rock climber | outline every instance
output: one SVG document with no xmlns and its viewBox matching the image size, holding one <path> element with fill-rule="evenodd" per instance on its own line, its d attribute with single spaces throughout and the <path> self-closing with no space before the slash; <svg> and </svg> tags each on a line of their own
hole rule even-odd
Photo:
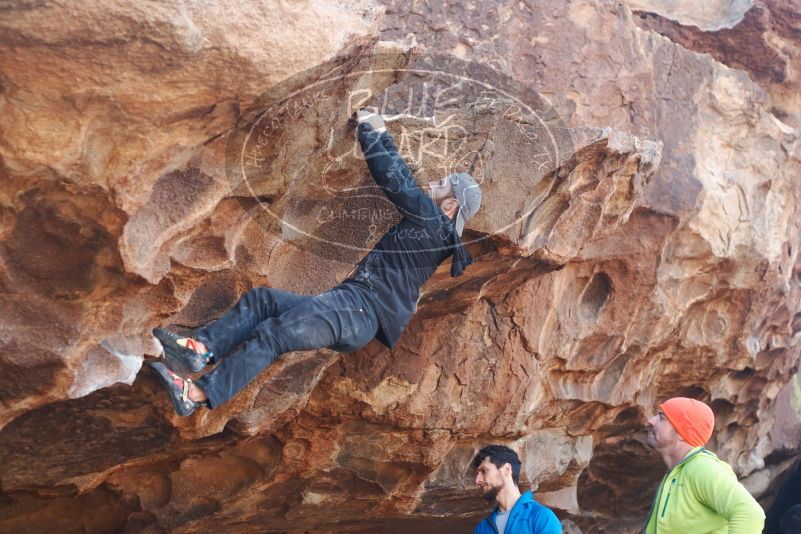
<svg viewBox="0 0 801 534">
<path fill-rule="evenodd" d="M 482 196 L 478 183 L 467 173 L 455 173 L 429 184 L 428 196 L 420 189 L 394 143 L 381 115 L 362 109 L 355 114 L 358 140 L 372 177 L 401 213 L 403 219 L 390 229 L 361 261 L 352 275 L 336 287 L 316 296 L 306 296 L 265 287 L 247 291 L 234 307 L 218 319 L 186 335 L 181 335 L 164 328 L 153 329 L 164 350 L 165 362 L 151 362 L 179 415 L 188 416 L 201 406 L 216 408 L 236 395 L 278 357 L 287 352 L 329 348 L 343 353 L 358 350 L 375 338 L 390 348 L 396 343 L 415 310 L 421 286 L 447 257 L 452 256 L 451 276 L 459 276 L 472 261 L 461 240 L 464 224 L 478 212 Z M 217 364 L 214 369 L 193 382 L 187 374 L 202 371 L 209 364 Z"/>
<path fill-rule="evenodd" d="M 534 500 L 531 490 L 521 494 L 518 485 L 521 463 L 515 451 L 503 445 L 490 445 L 481 449 L 474 458 L 472 464 L 476 471 L 475 481 L 482 492 L 485 499 L 497 503 L 491 514 L 481 521 L 474 529 L 474 534 L 562 534 L 561 523 L 551 510 Z"/>
<path fill-rule="evenodd" d="M 766 517 L 759 504 L 739 482 L 731 467 L 713 453 L 703 447 L 710 438 L 714 427 L 714 415 L 710 407 L 695 399 L 677 397 L 664 401 L 656 415 L 648 419 L 646 443 L 660 454 L 669 470 L 661 482 L 652 504 L 644 532 L 648 534 L 708 534 L 717 533 L 740 534 L 760 534 Z"/>
</svg>

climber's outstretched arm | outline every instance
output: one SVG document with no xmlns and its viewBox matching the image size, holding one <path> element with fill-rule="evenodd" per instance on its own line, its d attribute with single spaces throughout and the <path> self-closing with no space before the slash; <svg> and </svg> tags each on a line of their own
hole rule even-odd
<svg viewBox="0 0 801 534">
<path fill-rule="evenodd" d="M 388 197 L 401 212 L 403 216 L 422 226 L 436 225 L 441 211 L 427 195 L 418 186 L 410 170 L 403 160 L 388 131 L 377 132 L 369 122 L 360 122 L 358 126 L 358 138 L 369 169 L 374 179 Z"/>
</svg>

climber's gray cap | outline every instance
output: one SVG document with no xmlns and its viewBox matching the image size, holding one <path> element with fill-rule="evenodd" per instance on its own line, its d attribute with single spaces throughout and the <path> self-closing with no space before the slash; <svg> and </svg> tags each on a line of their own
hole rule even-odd
<svg viewBox="0 0 801 534">
<path fill-rule="evenodd" d="M 482 195 L 480 188 L 472 176 L 466 173 L 455 173 L 447 176 L 450 182 L 452 196 L 459 202 L 459 207 L 456 218 L 455 225 L 457 233 L 461 236 L 466 222 L 474 216 L 478 211 L 480 207 Z"/>
</svg>

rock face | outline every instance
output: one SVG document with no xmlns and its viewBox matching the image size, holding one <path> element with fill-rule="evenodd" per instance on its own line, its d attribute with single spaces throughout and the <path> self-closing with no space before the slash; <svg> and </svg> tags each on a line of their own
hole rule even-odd
<svg viewBox="0 0 801 534">
<path fill-rule="evenodd" d="M 336 8 L 322 2 L 260 5 L 189 3 L 22 4 L 0 9 L 0 299 L 3 339 L 0 354 L 0 532 L 464 532 L 486 512 L 468 466 L 478 447 L 493 441 L 513 445 L 524 460 L 522 480 L 575 531 L 637 532 L 664 467 L 643 444 L 643 418 L 668 396 L 689 395 L 711 403 L 718 419 L 710 447 L 729 462 L 766 507 L 801 452 L 797 370 L 801 343 L 801 239 L 796 46 L 799 9 L 780 2 L 724 2 L 726 10 L 677 9 L 684 2 L 413 2 L 387 2 L 383 9 L 369 1 Z M 197 326 L 225 312 L 247 288 L 264 285 L 312 294 L 338 283 L 398 215 L 374 188 L 345 120 L 360 102 L 379 107 L 420 183 L 466 169 L 481 182 L 485 202 L 464 237 L 476 262 L 461 278 L 450 278 L 447 262 L 424 287 L 417 312 L 395 349 L 374 342 L 347 356 L 326 350 L 286 355 L 225 406 L 177 419 L 142 359 L 159 355 L 149 331 L 158 324 Z M 727 46 L 738 34 L 763 47 L 750 55 Z"/>
<path fill-rule="evenodd" d="M 3 166 L 3 316 L 6 329 L 3 372 L 2 396 L 5 408 L 1 423 L 56 398 L 78 397 L 118 381 L 132 382 L 140 366 L 142 354 L 154 350 L 143 324 L 159 315 L 170 315 L 186 295 L 163 277 L 170 268 L 170 241 L 202 223 L 230 192 L 223 167 L 213 154 L 225 143 L 216 140 L 233 128 L 240 116 L 258 108 L 257 99 L 271 96 L 264 91 L 279 81 L 369 42 L 377 29 L 378 9 L 370 2 L 337 9 L 322 4 L 243 8 L 233 1 L 210 6 L 197 2 L 167 7 L 158 2 L 66 6 L 53 2 L 6 8 L 2 17 L 3 133 L 0 144 Z M 321 23 L 332 18 L 340 22 L 335 25 Z M 304 38 L 314 31 L 314 41 Z"/>
<path fill-rule="evenodd" d="M 712 32 L 724 29 L 730 29 L 741 23 L 745 15 L 753 6 L 754 2 L 750 0 L 729 0 L 706 2 L 702 4 L 679 0 L 630 0 L 625 3 L 633 10 L 657 13 L 662 16 L 686 26 L 694 26 L 705 32 Z"/>
</svg>

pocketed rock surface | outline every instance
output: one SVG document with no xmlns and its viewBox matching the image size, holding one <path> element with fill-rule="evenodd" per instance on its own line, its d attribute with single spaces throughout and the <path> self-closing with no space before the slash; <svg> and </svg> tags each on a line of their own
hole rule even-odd
<svg viewBox="0 0 801 534">
<path fill-rule="evenodd" d="M 470 462 L 479 446 L 492 442 L 513 445 L 523 458 L 522 482 L 573 531 L 638 532 L 665 466 L 644 444 L 643 422 L 667 396 L 688 395 L 710 402 L 718 419 L 710 448 L 726 460 L 766 507 L 801 452 L 801 388 L 796 374 L 801 343 L 801 195 L 798 131 L 798 8 L 778 1 L 728 2 L 718 11 L 653 1 L 387 2 L 333 7 L 324 1 L 286 4 L 111 2 L 100 4 L 22 3 L 0 11 L 0 532 L 463 532 L 489 510 L 474 488 Z M 461 278 L 450 278 L 448 260 L 423 288 L 416 315 L 392 351 L 375 341 L 351 355 L 325 350 L 287 354 L 223 407 L 178 419 L 144 362 L 160 353 L 149 331 L 156 325 L 198 326 L 222 314 L 250 287 L 268 286 L 310 294 L 335 286 L 398 215 L 374 189 L 347 120 L 360 95 L 394 118 L 388 125 L 421 184 L 452 170 L 468 170 L 481 181 L 485 202 L 464 236 L 475 262 Z M 474 78 L 488 74 L 534 101 L 539 122 L 499 91 L 462 92 L 434 108 L 405 97 L 423 88 L 422 64 L 450 53 Z"/>
</svg>

